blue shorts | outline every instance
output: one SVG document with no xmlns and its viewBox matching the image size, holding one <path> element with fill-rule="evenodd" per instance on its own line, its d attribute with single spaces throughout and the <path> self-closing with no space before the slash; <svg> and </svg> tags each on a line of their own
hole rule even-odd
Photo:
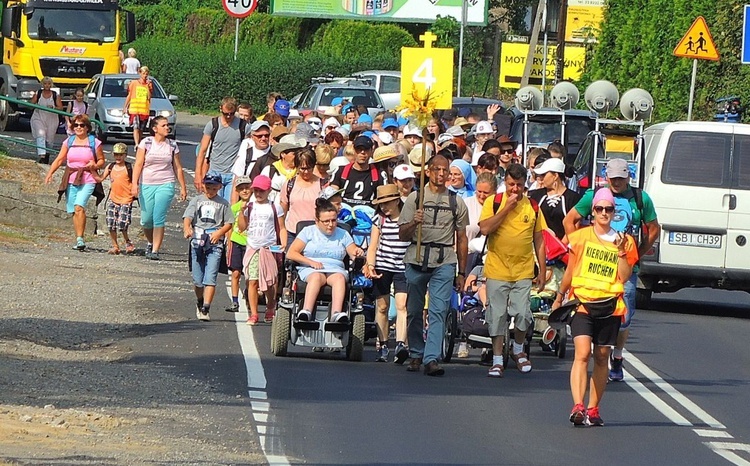
<svg viewBox="0 0 750 466">
<path fill-rule="evenodd" d="M 200 288 L 206 286 L 216 286 L 223 252 L 223 243 L 219 243 L 206 248 L 200 245 L 200 241 L 196 239 L 191 239 L 191 262 L 192 274 L 195 286 Z"/>
<path fill-rule="evenodd" d="M 67 205 L 66 203 L 67 213 L 75 213 L 75 206 L 80 206 L 85 208 L 90 197 L 92 195 L 95 188 L 95 184 L 88 184 L 78 185 L 68 184 L 66 193 Z"/>
<path fill-rule="evenodd" d="M 624 285 L 624 292 L 623 299 L 626 305 L 626 309 L 627 309 L 624 320 L 620 326 L 620 330 L 625 330 L 629 327 L 636 310 L 636 297 L 637 277 L 637 273 L 634 272 L 629 279 Z"/>
<path fill-rule="evenodd" d="M 166 222 L 167 213 L 174 197 L 175 183 L 172 182 L 155 185 L 146 184 L 140 186 L 139 200 L 141 211 L 141 225 L 145 228 L 164 227 Z"/>
</svg>

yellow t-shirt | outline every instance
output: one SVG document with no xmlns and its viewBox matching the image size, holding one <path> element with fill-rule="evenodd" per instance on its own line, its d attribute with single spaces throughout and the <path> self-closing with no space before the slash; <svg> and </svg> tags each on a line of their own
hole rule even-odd
<svg viewBox="0 0 750 466">
<path fill-rule="evenodd" d="M 533 237 L 535 232 L 540 232 L 547 227 L 543 215 L 535 211 L 528 197 L 523 196 L 515 207 L 505 218 L 496 231 L 490 234 L 488 244 L 484 272 L 486 278 L 511 282 L 534 278 L 534 250 Z M 493 209 L 494 197 L 488 197 L 483 205 L 479 220 L 480 222 L 495 215 Z M 498 212 L 505 206 L 508 194 L 504 194 Z"/>
</svg>

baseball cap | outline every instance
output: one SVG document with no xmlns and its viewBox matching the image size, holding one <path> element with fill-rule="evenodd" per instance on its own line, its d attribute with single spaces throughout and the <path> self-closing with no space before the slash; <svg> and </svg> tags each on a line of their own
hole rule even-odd
<svg viewBox="0 0 750 466">
<path fill-rule="evenodd" d="M 398 180 L 402 180 L 411 178 L 415 178 L 414 172 L 409 165 L 405 164 L 401 164 L 394 168 L 393 177 Z"/>
<path fill-rule="evenodd" d="M 271 189 L 271 180 L 268 176 L 264 175 L 257 175 L 252 181 L 252 188 L 256 188 L 265 191 Z"/>
<path fill-rule="evenodd" d="M 408 125 L 404 130 L 403 135 L 406 136 L 412 135 L 417 136 L 421 138 L 422 136 L 422 132 L 421 128 L 412 125 Z"/>
<path fill-rule="evenodd" d="M 369 137 L 362 135 L 355 137 L 353 142 L 353 146 L 356 150 L 356 148 L 364 148 L 367 150 L 371 150 L 374 145 L 373 141 Z"/>
<path fill-rule="evenodd" d="M 364 115 L 360 115 L 357 121 L 358 124 L 371 124 L 373 123 L 373 119 L 367 114 L 362 114 Z"/>
<path fill-rule="evenodd" d="M 627 160 L 616 158 L 608 161 L 606 165 L 606 174 L 608 178 L 629 178 L 629 172 Z"/>
<path fill-rule="evenodd" d="M 113 145 L 112 153 L 115 154 L 127 154 L 128 152 L 128 148 L 126 144 L 124 143 L 117 143 Z"/>
<path fill-rule="evenodd" d="M 382 125 L 382 129 L 393 128 L 397 128 L 400 126 L 399 125 L 395 118 L 388 118 L 383 121 Z"/>
<path fill-rule="evenodd" d="M 292 120 L 302 119 L 302 117 L 297 109 L 290 109 L 289 112 L 287 119 Z"/>
<path fill-rule="evenodd" d="M 247 184 L 252 184 L 252 179 L 248 176 L 239 176 L 238 178 L 237 176 L 235 183 L 235 187 L 239 187 L 240 185 Z"/>
<path fill-rule="evenodd" d="M 565 173 L 565 165 L 562 159 L 555 158 L 551 158 L 546 160 L 535 168 L 533 171 L 538 175 L 542 175 L 548 172 L 559 173 Z"/>
<path fill-rule="evenodd" d="M 338 120 L 334 117 L 328 117 L 323 123 L 323 127 L 326 128 L 332 127 L 337 128 L 341 126 L 341 125 Z"/>
<path fill-rule="evenodd" d="M 377 133 L 377 135 L 380 140 L 383 144 L 388 145 L 393 143 L 393 138 L 391 134 L 387 132 L 383 131 Z"/>
<path fill-rule="evenodd" d="M 297 126 L 296 130 L 294 134 L 299 138 L 303 138 L 310 144 L 317 144 L 321 141 L 317 132 L 309 123 L 304 122 L 300 122 Z"/>
<path fill-rule="evenodd" d="M 343 103 L 343 98 L 341 97 L 336 97 L 331 100 L 331 106 L 335 106 L 340 105 Z"/>
<path fill-rule="evenodd" d="M 344 190 L 344 188 L 339 189 L 335 189 L 331 186 L 326 186 L 319 194 L 318 198 L 329 200 L 337 195 L 341 195 L 341 194 Z"/>
<path fill-rule="evenodd" d="M 222 184 L 222 178 L 221 174 L 215 171 L 210 171 L 204 176 L 203 180 L 203 184 Z"/>
<path fill-rule="evenodd" d="M 457 111 L 454 109 L 448 109 L 443 112 L 442 117 L 443 120 L 451 120 L 455 119 L 458 115 Z"/>
<path fill-rule="evenodd" d="M 466 133 L 461 126 L 457 125 L 455 125 L 448 128 L 445 133 L 453 137 L 461 137 L 466 135 Z"/>
<path fill-rule="evenodd" d="M 489 121 L 481 121 L 476 124 L 476 126 L 474 132 L 474 134 L 493 134 L 495 131 L 492 125 Z"/>
<path fill-rule="evenodd" d="M 290 109 L 290 103 L 286 100 L 280 99 L 275 102 L 274 107 L 274 111 L 286 119 L 289 115 Z"/>
<path fill-rule="evenodd" d="M 256 121 L 252 123 L 250 127 L 250 131 L 253 132 L 257 131 L 263 127 L 269 128 L 270 130 L 270 126 L 268 122 L 264 120 L 256 120 Z"/>
<path fill-rule="evenodd" d="M 467 117 L 472 113 L 471 108 L 467 107 L 462 107 L 457 111 L 457 115 L 460 117 L 466 118 Z"/>
</svg>

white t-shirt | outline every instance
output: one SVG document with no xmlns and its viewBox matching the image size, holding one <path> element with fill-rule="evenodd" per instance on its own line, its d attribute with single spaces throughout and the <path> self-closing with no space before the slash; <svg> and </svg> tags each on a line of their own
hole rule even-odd
<svg viewBox="0 0 750 466">
<path fill-rule="evenodd" d="M 246 138 L 241 142 L 236 159 L 232 168 L 232 174 L 236 176 L 245 176 L 250 173 L 256 161 L 261 157 L 269 152 L 270 147 L 264 151 L 257 150 L 254 146 L 253 142 L 250 138 Z M 245 161 L 248 148 L 252 148 L 253 153 L 251 162 L 245 171 Z"/>
<path fill-rule="evenodd" d="M 248 226 L 246 233 L 248 247 L 254 249 L 271 246 L 277 244 L 273 209 L 270 203 L 259 204 L 254 202 L 250 215 Z M 279 218 L 283 217 L 283 210 L 277 206 L 276 210 Z M 284 220 L 279 220 L 280 223 Z"/>
<path fill-rule="evenodd" d="M 141 65 L 140 61 L 136 58 L 132 57 L 129 57 L 122 61 L 125 68 L 125 74 L 139 74 L 139 69 Z"/>
</svg>

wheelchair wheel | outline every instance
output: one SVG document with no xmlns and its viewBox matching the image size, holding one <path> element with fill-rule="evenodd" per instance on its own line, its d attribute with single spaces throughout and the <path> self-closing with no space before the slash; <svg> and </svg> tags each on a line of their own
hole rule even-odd
<svg viewBox="0 0 750 466">
<path fill-rule="evenodd" d="M 361 361 L 363 357 L 365 334 L 366 329 L 365 326 L 365 317 L 363 313 L 354 314 L 351 333 L 348 344 L 346 348 L 346 355 L 348 360 L 353 361 Z"/>
<path fill-rule="evenodd" d="M 503 361 L 503 365 L 504 369 L 508 367 L 510 356 L 510 348 L 512 344 L 510 328 L 508 324 L 505 329 L 504 343 L 502 351 Z"/>
<path fill-rule="evenodd" d="M 557 341 L 555 347 L 555 355 L 560 359 L 564 359 L 566 355 L 566 349 L 568 337 L 567 332 L 567 326 L 563 326 L 557 333 Z"/>
<path fill-rule="evenodd" d="M 290 337 L 291 319 L 291 312 L 287 309 L 279 307 L 273 320 L 271 332 L 271 345 L 272 353 L 276 356 L 287 356 L 287 349 Z"/>
<path fill-rule="evenodd" d="M 454 349 L 457 332 L 457 311 L 454 309 L 450 309 L 446 317 L 446 320 L 444 328 L 444 336 L 442 348 L 442 360 L 445 364 L 451 361 Z"/>
</svg>

